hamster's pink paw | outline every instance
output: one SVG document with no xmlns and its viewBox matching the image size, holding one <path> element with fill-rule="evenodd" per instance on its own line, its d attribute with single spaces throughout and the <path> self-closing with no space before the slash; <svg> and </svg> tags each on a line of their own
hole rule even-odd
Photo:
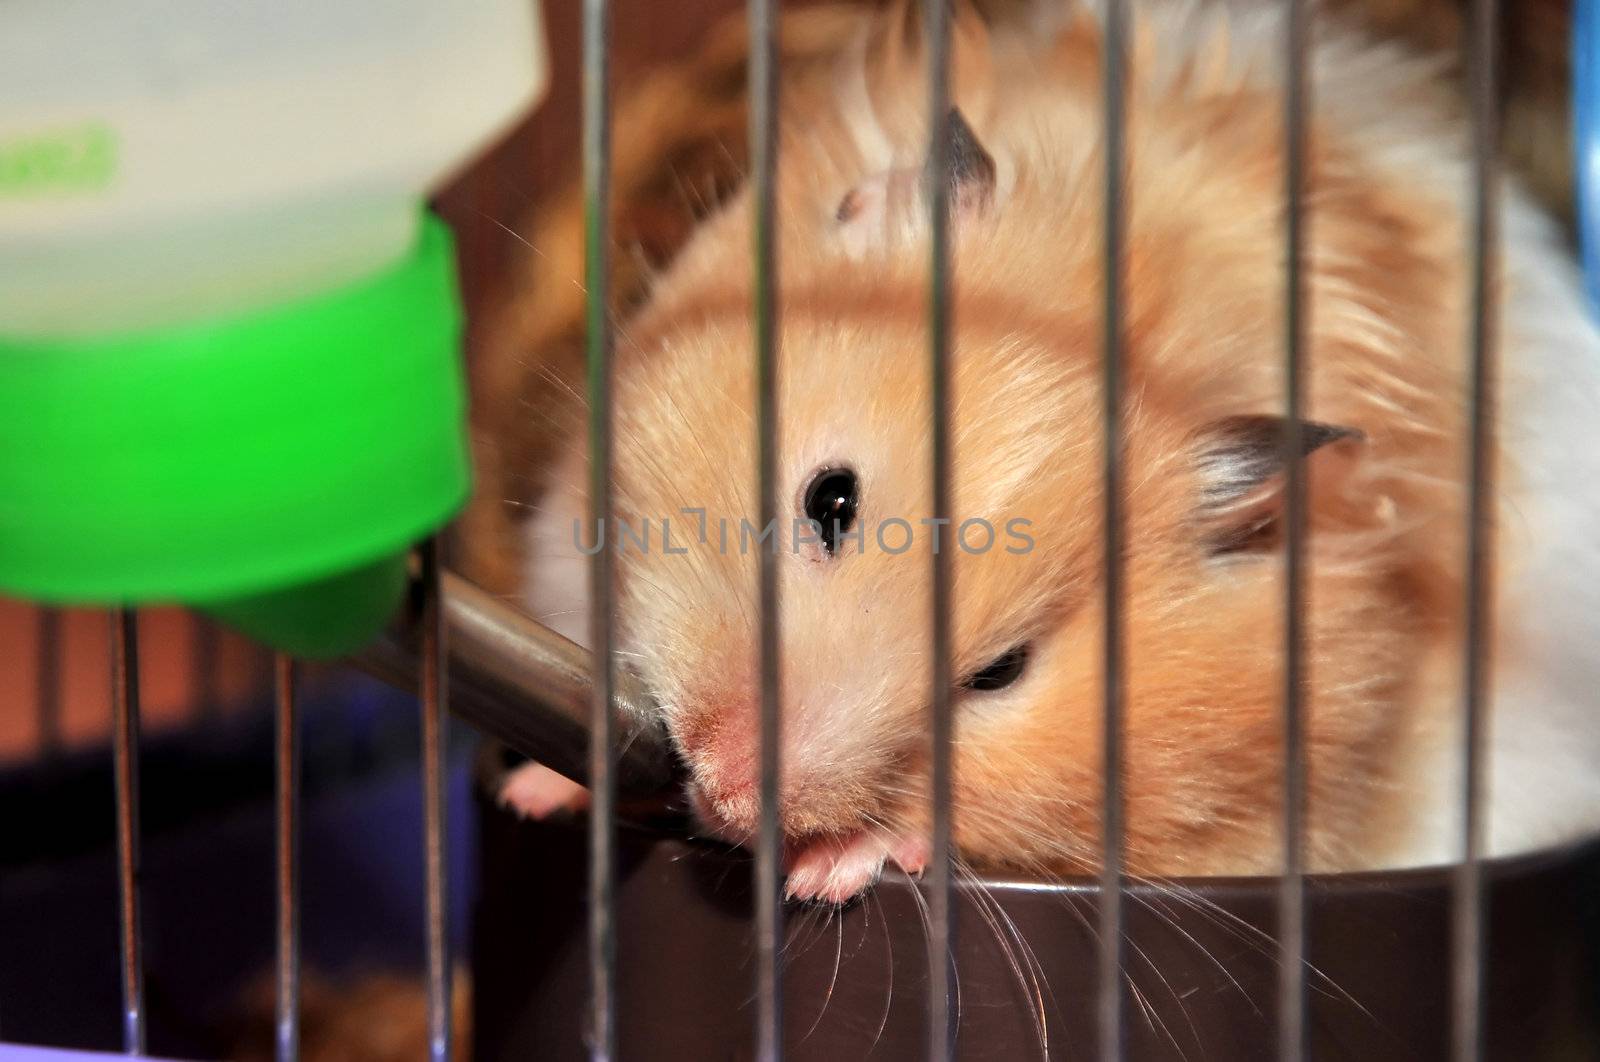
<svg viewBox="0 0 1600 1062">
<path fill-rule="evenodd" d="M 524 818 L 543 819 L 559 811 L 580 811 L 589 805 L 589 794 L 586 788 L 570 780 L 539 763 L 530 761 L 511 771 L 500 789 L 498 800 L 501 806 L 509 807 Z"/>
<path fill-rule="evenodd" d="M 862 893 L 879 879 L 887 860 L 892 859 L 907 873 L 916 874 L 921 872 L 927 861 L 927 843 L 923 840 L 898 838 L 862 833 L 846 841 L 828 840 L 815 841 L 789 853 L 785 890 L 787 898 L 843 904 Z"/>
</svg>

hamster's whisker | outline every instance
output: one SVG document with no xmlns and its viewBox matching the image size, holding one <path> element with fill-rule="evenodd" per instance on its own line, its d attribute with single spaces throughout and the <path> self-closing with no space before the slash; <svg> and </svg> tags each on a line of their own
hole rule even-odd
<svg viewBox="0 0 1600 1062">
<path fill-rule="evenodd" d="M 1015 922 L 992 895 L 988 886 L 960 859 L 953 862 L 957 879 L 970 882 L 975 903 L 1002 953 L 1020 989 L 1030 1001 L 1030 1010 L 1035 1020 L 1035 1032 L 1042 1060 L 1049 1062 L 1047 1019 L 1044 998 L 1047 985 L 1042 969 L 1033 950 L 1022 936 Z"/>
<path fill-rule="evenodd" d="M 1163 896 L 1175 900 L 1235 938 L 1258 954 L 1276 957 L 1278 953 L 1276 938 L 1188 886 L 1170 878 L 1144 875 L 1130 876 L 1130 880 L 1148 883 L 1160 887 Z M 1365 1004 L 1313 963 L 1306 961 L 1305 967 L 1322 990 L 1356 1008 L 1365 1016 L 1376 1022 L 1376 1017 Z M 1242 987 L 1235 983 L 1241 994 L 1248 998 Z M 1220 971 L 1223 965 L 1213 959 Z M 1201 952 L 1212 958 L 1202 947 Z"/>
<path fill-rule="evenodd" d="M 883 1011 L 870 1048 L 875 1049 L 882 1039 L 892 1008 L 894 984 L 893 935 L 890 929 L 889 920 L 880 895 L 875 892 L 868 895 L 868 903 L 877 902 L 883 932 L 886 958 L 885 965 L 887 976 Z"/>
<path fill-rule="evenodd" d="M 542 365 L 537 370 L 538 374 L 562 390 L 584 410 L 588 409 L 588 400 L 586 392 L 579 392 L 562 374 L 558 373 L 548 365 Z"/>
<path fill-rule="evenodd" d="M 1171 913 L 1158 904 L 1155 898 L 1134 892 L 1129 894 L 1139 903 L 1154 914 L 1198 951 L 1200 955 L 1219 971 L 1249 1004 L 1258 1017 L 1262 1012 L 1243 986 L 1214 954 L 1189 933 Z"/>
<path fill-rule="evenodd" d="M 499 219 L 480 209 L 472 207 L 473 212 L 496 227 L 537 256 L 542 260 L 547 260 L 546 254 L 532 242 Z"/>
<path fill-rule="evenodd" d="M 842 964 L 844 923 L 843 917 L 833 917 L 831 912 L 829 918 L 836 926 L 836 944 L 833 967 L 829 982 L 816 1017 L 801 1041 L 802 1043 L 809 1039 L 820 1025 L 826 1013 L 836 988 Z"/>
<path fill-rule="evenodd" d="M 1126 944 L 1160 981 L 1179 1008 L 1198 1043 L 1199 1033 L 1185 1004 L 1159 966 L 1125 931 L 1123 935 Z M 1147 1017 L 1153 1018 L 1152 1031 L 1159 1031 L 1165 1035 L 1182 1059 L 1187 1060 L 1188 1056 L 1170 1027 L 1157 1011 L 1153 999 L 1146 998 Z M 1124 970 L 1124 977 L 1136 996 L 1140 994 L 1131 970 Z"/>
</svg>

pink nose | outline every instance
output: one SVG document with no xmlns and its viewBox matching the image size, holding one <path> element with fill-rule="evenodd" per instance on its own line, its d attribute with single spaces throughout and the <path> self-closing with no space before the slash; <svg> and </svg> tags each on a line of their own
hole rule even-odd
<svg viewBox="0 0 1600 1062">
<path fill-rule="evenodd" d="M 693 772 L 699 814 L 733 834 L 747 834 L 760 827 L 761 789 L 758 718 L 754 693 L 741 694 L 736 687 L 720 689 L 699 698 L 697 711 L 683 715 L 675 722 L 675 737 Z M 855 828 L 861 823 L 860 785 L 840 785 L 836 772 L 793 753 L 792 717 L 785 720 L 782 789 L 779 800 L 783 829 L 793 832 L 813 832 Z"/>
<path fill-rule="evenodd" d="M 679 746 L 693 770 L 696 784 L 701 795 L 719 817 L 740 828 L 752 826 L 757 822 L 759 807 L 759 761 L 754 713 L 747 701 L 711 705 L 680 724 L 677 735 Z"/>
</svg>

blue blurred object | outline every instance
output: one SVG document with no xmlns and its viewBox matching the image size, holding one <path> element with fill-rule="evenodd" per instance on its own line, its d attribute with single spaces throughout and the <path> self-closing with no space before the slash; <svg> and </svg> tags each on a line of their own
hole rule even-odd
<svg viewBox="0 0 1600 1062">
<path fill-rule="evenodd" d="M 0 1062 L 119 1062 L 160 1062 L 150 1056 L 135 1056 L 117 1053 L 71 1051 L 7 1045 L 0 1045 Z"/>
<path fill-rule="evenodd" d="M 1600 99 L 1600 30 L 1600 0 L 1575 0 L 1572 31 L 1573 131 L 1573 152 L 1576 175 L 1576 202 L 1582 263 L 1591 309 L 1600 312 L 1600 200 Z"/>
<path fill-rule="evenodd" d="M 147 1006 L 152 1057 L 217 1058 L 230 1050 L 247 988 L 272 971 L 275 893 L 272 728 L 270 704 L 178 732 L 153 733 L 142 745 L 143 882 Z M 422 806 L 418 772 L 419 716 L 415 699 L 361 677 L 341 674 L 303 685 L 302 938 L 307 969 L 327 978 L 389 970 L 421 977 L 424 943 Z M 0 821 L 7 825 L 7 846 L 0 853 L 0 946 L 13 961 L 0 965 L 0 1060 L 34 1060 L 14 1044 L 113 1051 L 120 1042 L 115 870 L 112 837 L 110 757 L 104 748 L 84 750 L 55 765 L 0 770 Z M 478 861 L 471 770 L 474 735 L 457 725 L 450 736 L 448 867 L 452 948 L 464 956 Z"/>
</svg>

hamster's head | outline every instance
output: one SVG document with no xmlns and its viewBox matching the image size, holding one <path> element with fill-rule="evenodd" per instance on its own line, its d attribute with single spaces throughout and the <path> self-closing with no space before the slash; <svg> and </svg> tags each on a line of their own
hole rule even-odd
<svg viewBox="0 0 1600 1062">
<path fill-rule="evenodd" d="M 738 315 L 683 332 L 618 385 L 614 547 L 623 661 L 646 680 L 690 773 L 690 803 L 705 828 L 737 844 L 751 839 L 759 820 L 760 551 L 774 552 L 780 624 L 781 822 L 794 861 L 824 851 L 836 887 L 840 850 L 917 867 L 928 822 L 932 550 L 945 550 L 951 566 L 957 846 L 973 864 L 1059 872 L 1092 868 L 1099 835 L 1103 600 L 1102 448 L 1094 358 L 1066 358 L 1047 328 L 981 325 L 971 304 L 953 354 L 953 524 L 931 526 L 927 345 L 918 300 L 863 298 L 852 321 L 836 300 L 809 313 L 794 292 L 786 302 L 778 420 L 777 519 L 760 536 L 748 334 Z M 1134 864 L 1156 870 L 1161 852 L 1248 869 L 1271 857 L 1279 741 L 1281 422 L 1270 416 L 1229 415 L 1196 425 L 1186 410 L 1141 406 L 1130 417 L 1127 468 L 1128 771 Z M 1341 629 L 1322 632 L 1328 646 L 1393 630 L 1361 568 L 1318 584 Z M 1366 444 L 1354 429 L 1306 423 L 1302 433 L 1316 469 L 1344 477 Z M 1363 698 L 1382 670 L 1351 686 L 1360 729 L 1382 731 Z M 1330 664 L 1318 678 L 1350 678 L 1347 666 Z"/>
<path fill-rule="evenodd" d="M 779 607 L 780 811 L 794 894 L 841 899 L 862 888 L 888 856 L 914 871 L 924 859 L 929 812 L 930 629 L 935 548 L 952 569 L 950 676 L 954 685 L 954 826 L 957 849 L 973 865 L 1059 873 L 1092 870 L 1099 846 L 1104 655 L 1103 330 L 1097 159 L 1089 153 L 1047 165 L 1018 151 L 997 159 L 962 117 L 951 116 L 954 227 L 950 413 L 953 524 L 931 526 L 927 241 L 914 222 L 923 186 L 915 169 L 787 184 L 781 201 L 775 524 L 758 522 L 756 388 L 750 318 L 748 200 L 710 222 L 617 340 L 614 549 L 622 661 L 650 686 L 690 773 L 690 803 L 708 831 L 741 843 L 759 826 L 760 553 L 774 553 Z M 1123 422 L 1126 785 L 1129 866 L 1142 873 L 1264 871 L 1276 867 L 1281 763 L 1284 463 L 1280 378 L 1281 232 L 1274 209 L 1247 207 L 1262 172 L 1208 160 L 1219 176 L 1179 189 L 1134 185 Z M 1397 742 L 1419 625 L 1405 563 L 1394 541 L 1396 494 L 1380 458 L 1395 436 L 1373 431 L 1366 406 L 1319 401 L 1298 431 L 1308 486 L 1309 661 L 1315 852 L 1337 853 L 1371 825 L 1386 749 Z M 1339 332 L 1342 276 L 1311 277 L 1313 306 L 1327 311 L 1311 352 L 1332 362 L 1371 336 Z M 1339 231 L 1334 203 L 1328 239 L 1365 238 Z M 567 482 L 583 480 L 577 449 Z"/>
</svg>

